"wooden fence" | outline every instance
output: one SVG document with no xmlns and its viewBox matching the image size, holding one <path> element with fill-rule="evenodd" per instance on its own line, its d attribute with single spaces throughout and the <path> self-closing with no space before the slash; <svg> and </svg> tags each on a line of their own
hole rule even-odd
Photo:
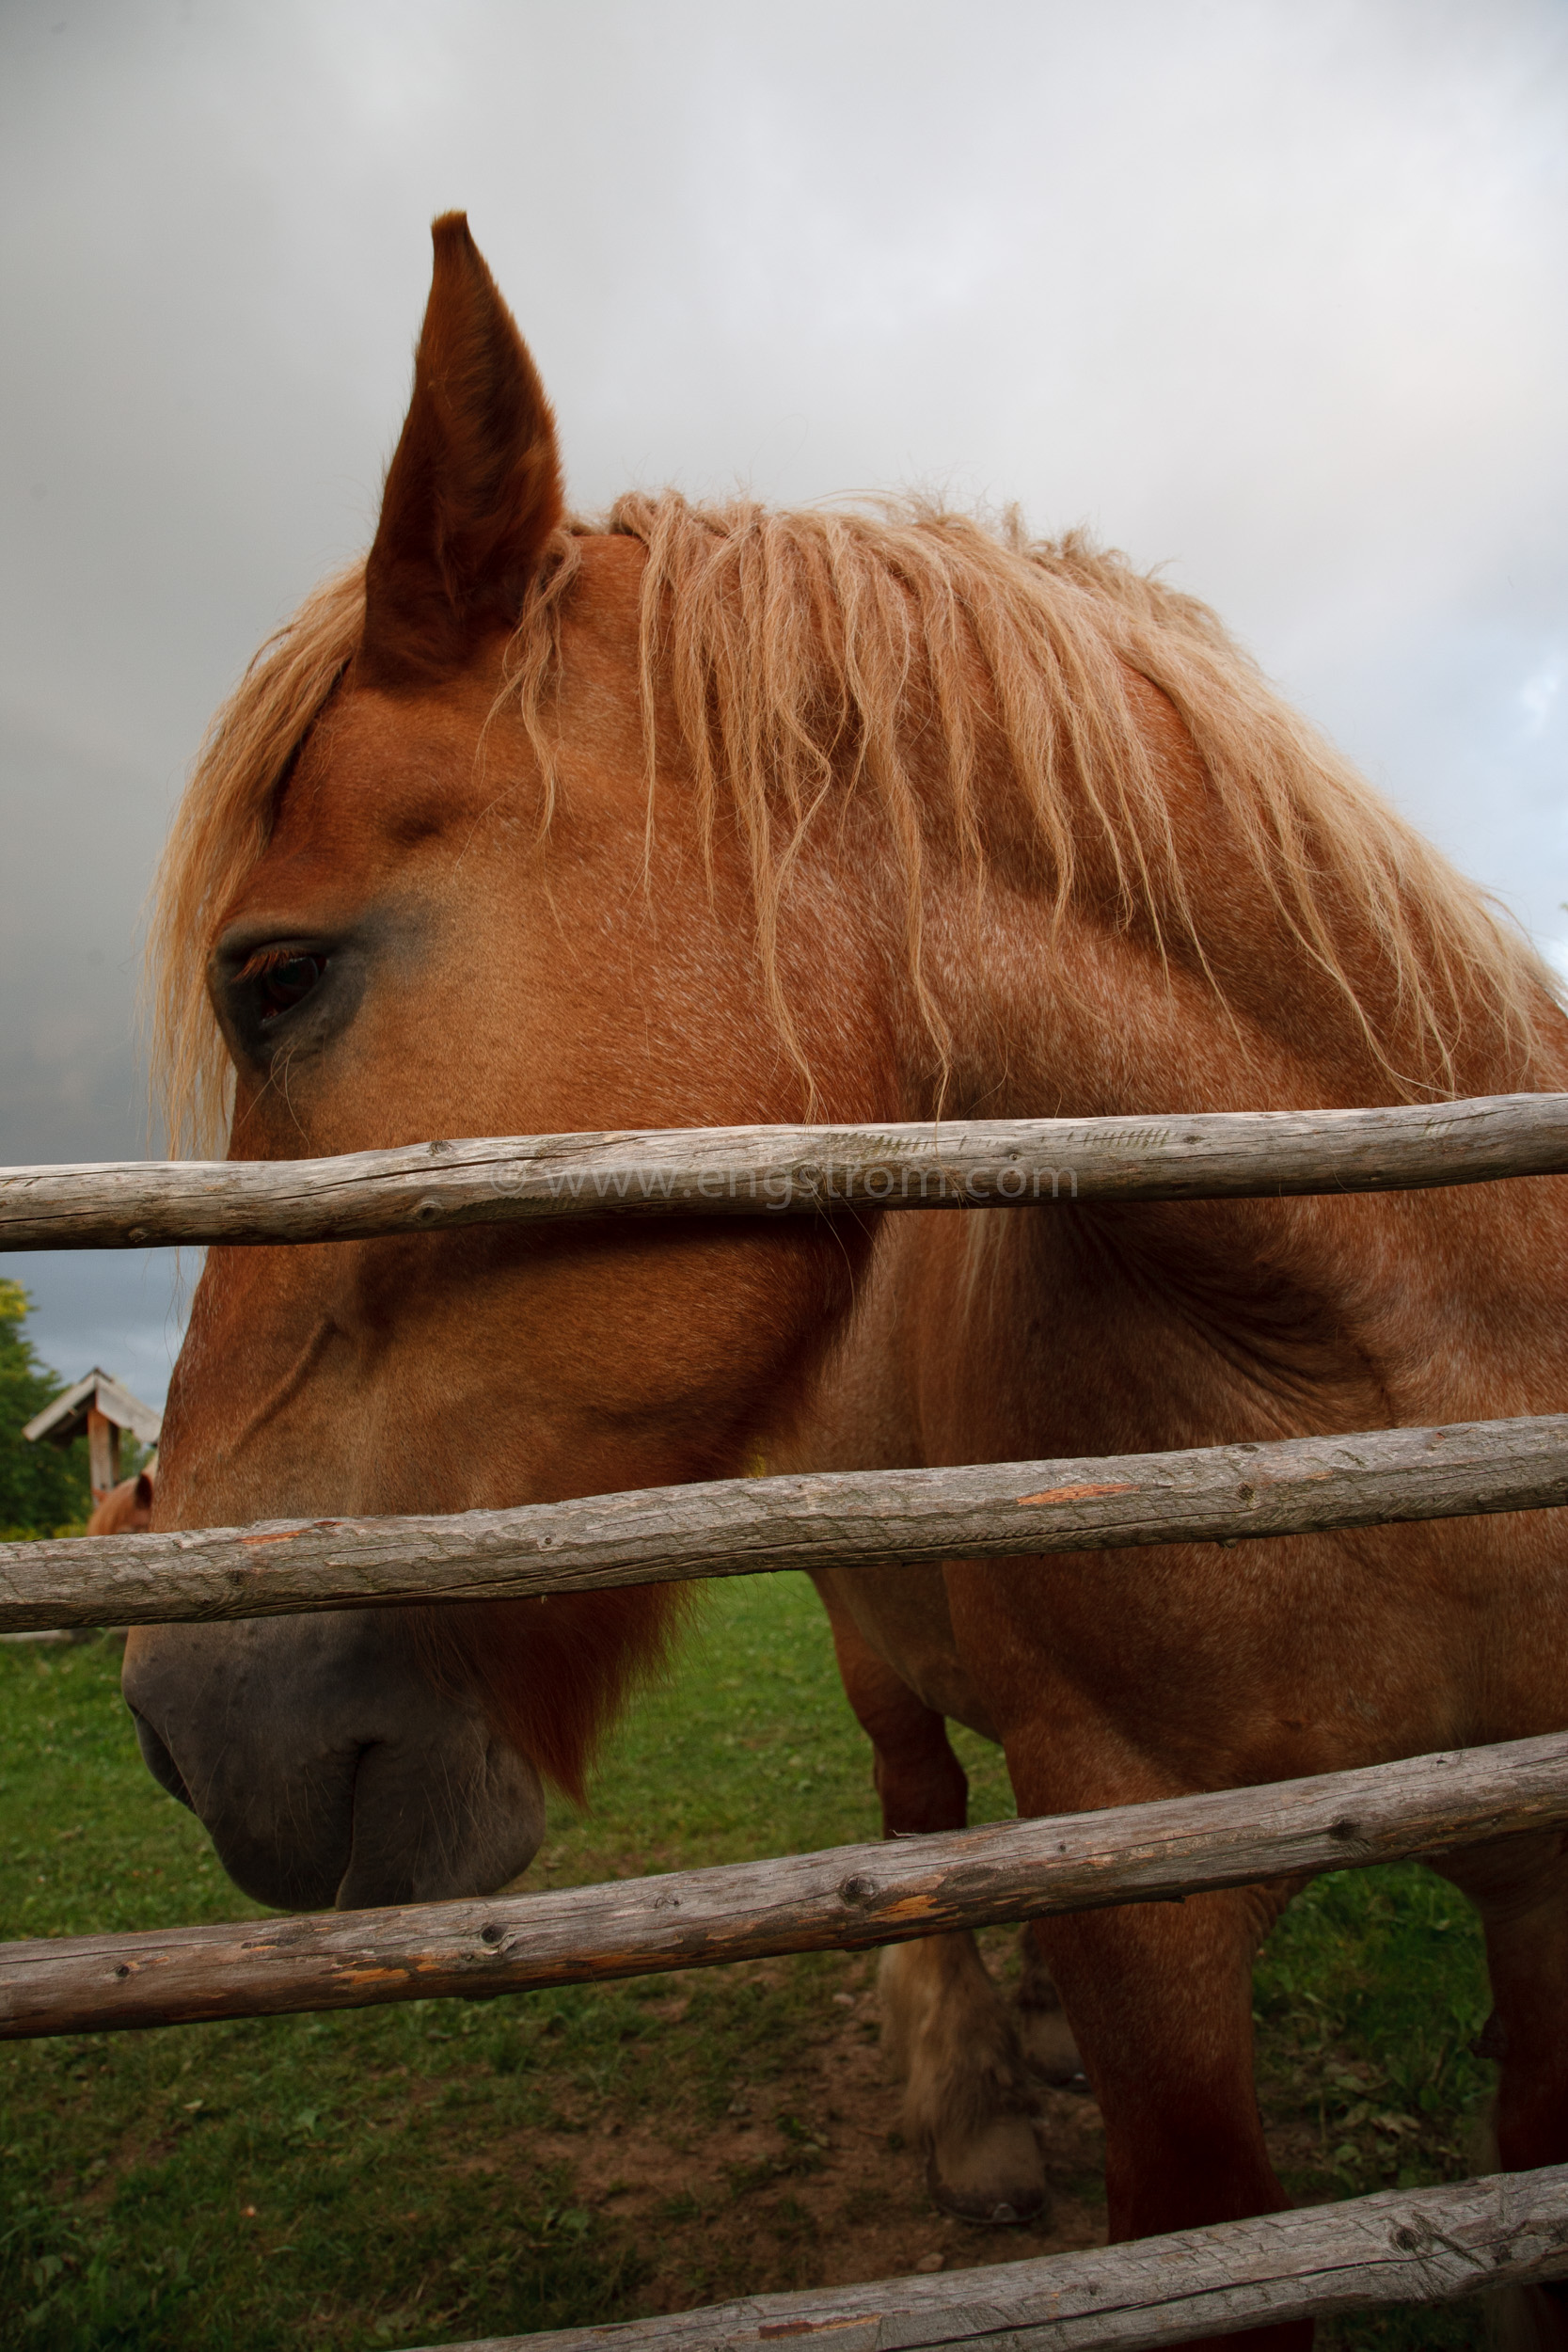
<svg viewBox="0 0 1568 2352">
<path fill-rule="evenodd" d="M 834 1473 L 723 1481 L 445 1517 L 276 1521 L 249 1527 L 65 1539 L 0 1547 L 0 1631 L 276 1615 L 317 1609 L 518 1598 L 554 1592 L 799 1568 L 1117 1549 L 1177 1541 L 1234 1542 L 1328 1529 L 1568 1504 L 1568 1415 L 1225 1446 L 1160 1454 L 1081 1457 L 921 1471 Z"/>
<path fill-rule="evenodd" d="M 728 1866 L 533 1894 L 0 1946 L 0 2040 L 387 2004 L 447 1994 L 473 1998 L 818 1949 L 861 1949 L 933 1933 L 1253 1883 L 1264 1879 L 1392 1861 L 1547 1826 L 1568 1817 L 1568 1733 L 1289 1782 Z"/>
<path fill-rule="evenodd" d="M 948 2352 L 948 2347 L 982 2345 L 1003 2352 L 1129 2352 L 1268 2325 L 1412 2302 L 1425 2303 L 1560 2278 L 1568 2265 L 1568 2166 L 1420 2191 L 1392 2192 L 1182 2233 L 929 2278 L 911 2277 L 811 2293 L 768 2296 L 616 2327 L 598 2327 L 446 2346 L 444 2352 L 762 2352 L 780 2337 L 826 2337 L 835 2352 Z"/>
<path fill-rule="evenodd" d="M 846 1211 L 1026 1206 L 1074 1200 L 1175 1200 L 1418 1189 L 1568 1172 L 1568 1095 L 1515 1095 L 1376 1109 L 889 1125 L 880 1129 L 760 1128 L 629 1132 L 451 1141 L 291 1162 L 130 1163 L 0 1168 L 0 1249 L 321 1242 L 436 1231 L 474 1223 L 609 1216 L 759 1216 Z"/>
<path fill-rule="evenodd" d="M 811 1948 L 857 1948 L 940 1931 L 1393 1859 L 1568 1820 L 1568 1734 L 1289 1783 L 554 1894 L 0 1947 L 0 2038 L 79 2032 L 453 1994 L 466 1998 Z M 1145 1455 L 848 1476 L 736 1481 L 452 1518 L 328 1521 L 0 1547 L 0 1629 L 224 1618 L 308 1609 L 450 1601 L 840 1563 L 1094 1550 L 1171 1541 L 1236 1541 L 1319 1529 L 1568 1504 L 1568 1415 Z M 734 1216 L 1369 1192 L 1568 1172 L 1568 1096 L 1524 1096 L 1380 1110 L 839 1130 L 738 1130 L 452 1142 L 298 1163 L 150 1164 L 0 1171 L 0 1248 L 41 1248 L 345 1240 L 510 1219 L 614 1215 Z M 686 2352 L 830 2329 L 839 2352 L 972 2344 L 1002 2332 L 1014 2346 L 1125 2350 L 1297 2317 L 1568 2276 L 1568 2168 L 1552 2168 L 968 2273 L 782 2297 L 610 2328 L 513 2341 L 549 2352 L 626 2339 L 626 2352 Z"/>
</svg>

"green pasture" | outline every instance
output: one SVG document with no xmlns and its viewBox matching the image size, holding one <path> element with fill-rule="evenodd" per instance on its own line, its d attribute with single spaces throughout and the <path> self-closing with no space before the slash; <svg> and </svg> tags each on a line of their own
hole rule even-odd
<svg viewBox="0 0 1568 2352">
<path fill-rule="evenodd" d="M 868 1964 L 832 1956 L 515 1998 L 6 2045 L 0 2051 L 0 2343 L 49 2352 L 123 2346 L 254 2352 L 305 2344 L 342 2352 L 636 2316 L 657 2275 L 665 2300 L 702 2301 L 819 2275 L 800 2197 L 832 2140 L 832 2114 L 804 2105 L 805 2054 Z M 1261 2103 L 1292 2190 L 1314 2199 L 1462 2176 L 1474 2168 L 1490 2069 L 1468 2054 L 1486 2010 L 1479 1937 L 1459 1897 L 1414 1867 L 1323 1880 L 1285 1917 L 1258 1972 Z M 778 1576 L 714 1588 L 673 1682 L 641 1700 L 607 1757 L 586 1819 L 557 1804 L 540 1883 L 556 1884 L 824 1845 L 876 1834 L 865 1749 L 838 1692 L 825 1627 L 804 1581 Z M 216 1919 L 245 1913 L 189 1815 L 157 1790 L 139 1764 L 108 1645 L 0 1648 L 0 1922 L 8 1938 Z M 611 2182 L 583 2186 L 587 2137 L 657 2122 L 676 2148 L 696 2148 L 736 2106 L 736 2086 L 769 2121 L 771 2153 L 695 2197 L 677 2174 L 653 2217 L 628 2222 Z M 1463 2308 L 1339 2325 L 1323 2343 L 1430 2347 L 1481 2343 L 1480 2314 Z M 978 1820 L 1010 1809 L 995 1758 L 965 1740 Z"/>
</svg>

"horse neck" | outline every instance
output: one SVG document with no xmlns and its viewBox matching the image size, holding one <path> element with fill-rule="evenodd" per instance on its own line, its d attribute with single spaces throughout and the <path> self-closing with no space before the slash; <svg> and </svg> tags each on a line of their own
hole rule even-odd
<svg viewBox="0 0 1568 2352">
<path fill-rule="evenodd" d="M 886 1220 L 868 1298 L 831 1377 L 830 1416 L 845 1415 L 879 1455 L 940 1461 L 1148 1450 L 1252 1437 L 1541 1409 L 1535 1392 L 1568 1368 L 1544 1363 L 1540 1339 L 1513 1347 L 1509 1299 L 1568 1280 L 1551 1186 L 1488 1186 L 1384 1201 L 1257 1201 Z M 1048 901 L 1015 867 L 931 876 L 922 952 L 928 985 L 952 1043 L 942 1071 L 911 979 L 893 991 L 896 1101 L 879 1101 L 876 1117 L 1038 1118 L 1325 1107 L 1398 1102 L 1403 1009 L 1369 933 L 1352 1002 L 1257 891 L 1239 902 L 1212 844 L 1185 869 L 1202 959 L 1092 900 L 1054 920 Z M 1542 1005 L 1545 1047 L 1526 1066 L 1500 1022 L 1478 1018 L 1454 1041 L 1453 1091 L 1478 1094 L 1568 1083 L 1568 1025 Z"/>
<path fill-rule="evenodd" d="M 1380 1063 L 1354 1012 L 1292 940 L 1255 938 L 1249 956 L 1263 982 L 1231 993 L 1225 988 L 1227 942 L 1210 934 L 1208 972 L 1190 954 L 1161 944 L 1148 925 L 1129 930 L 1097 909 L 1056 915 L 1039 896 L 986 877 L 934 893 L 923 945 L 930 995 L 946 1039 L 942 1053 L 911 984 L 898 997 L 897 1057 L 904 1118 L 1107 1117 L 1160 1112 L 1298 1107 L 1396 1099 L 1397 1081 Z"/>
<path fill-rule="evenodd" d="M 892 992 L 904 1117 L 1026 1117 L 1331 1107 L 1560 1087 L 1568 1082 L 1568 1025 L 1542 989 L 1532 991 L 1534 1035 L 1528 1045 L 1498 997 L 1516 982 L 1461 976 L 1443 1017 L 1447 1060 L 1418 1019 L 1410 971 L 1387 952 L 1376 908 L 1341 907 L 1335 920 L 1335 974 L 1270 887 L 1226 812 L 1194 782 L 1190 754 L 1165 759 L 1180 897 L 1151 875 L 1147 902 L 1129 891 L 1100 838 L 1085 839 L 1069 903 L 1057 908 L 1029 841 L 1007 830 L 1008 787 L 999 777 L 990 797 L 1004 813 L 983 863 L 932 855 L 927 867 L 920 983 L 908 972 Z M 1403 918 L 1414 939 L 1434 916 L 1412 899 Z M 1425 982 L 1433 1004 L 1445 1005 L 1446 986 L 1433 971 Z"/>
</svg>

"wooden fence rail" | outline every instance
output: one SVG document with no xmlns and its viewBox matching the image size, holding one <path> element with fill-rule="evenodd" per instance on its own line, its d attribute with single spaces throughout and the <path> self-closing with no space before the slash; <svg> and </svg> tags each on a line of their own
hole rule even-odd
<svg viewBox="0 0 1568 2352">
<path fill-rule="evenodd" d="M 454 1516 L 300 1521 L 0 1546 L 0 1631 L 274 1615 L 315 1609 L 520 1597 L 548 1592 L 834 1565 L 1103 1549 L 1177 1541 L 1235 1542 L 1307 1531 L 1568 1505 L 1568 1415 L 1133 1454 L 945 1469 L 730 1480 Z"/>
<path fill-rule="evenodd" d="M 948 2352 L 948 2347 L 980 2345 L 996 2352 L 1132 2352 L 1275 2324 L 1533 2284 L 1568 2276 L 1568 2166 L 1426 2189 L 1395 2191 L 1154 2238 L 940 2275 L 763 2296 L 629 2323 L 478 2341 L 445 2347 L 445 2352 L 763 2352 L 781 2339 L 826 2338 L 834 2352 Z"/>
<path fill-rule="evenodd" d="M 1196 1892 L 1431 1853 L 1568 1820 L 1568 1733 L 1270 1785 L 582 1887 L 515 1896 L 0 1945 L 0 2040 L 387 2004 L 436 1996 L 480 1997 L 812 1950 L 863 1948 L 940 1932 L 1129 1902 L 1178 1899 Z"/>
<path fill-rule="evenodd" d="M 910 1124 L 865 1129 L 766 1127 L 587 1134 L 451 1141 L 290 1162 L 128 1163 L 0 1168 L 0 1249 L 43 1249 L 318 1242 L 435 1231 L 475 1223 L 608 1216 L 760 1216 L 840 1210 L 1029 1205 L 1054 1200 L 1173 1200 L 1416 1189 L 1568 1171 L 1568 1094 L 1506 1096 L 1370 1109 Z"/>
</svg>

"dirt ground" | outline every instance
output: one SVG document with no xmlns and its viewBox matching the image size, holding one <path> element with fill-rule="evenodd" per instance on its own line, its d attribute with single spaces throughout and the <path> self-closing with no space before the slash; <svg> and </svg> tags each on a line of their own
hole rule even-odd
<svg viewBox="0 0 1568 2352">
<path fill-rule="evenodd" d="M 564 2100 L 556 2131 L 531 2132 L 515 2150 L 499 2144 L 479 2162 L 485 2170 L 518 2161 L 569 2168 L 580 2201 L 629 2237 L 647 2265 L 637 2298 L 645 2311 L 666 2311 L 741 2294 L 854 2282 L 913 2271 L 966 2268 L 1103 2243 L 1104 2211 L 1100 2181 L 1104 2146 L 1098 2109 L 1088 2090 L 1040 2088 L 1041 2130 L 1053 2202 L 1041 2224 L 983 2229 L 941 2216 L 927 2193 L 918 2157 L 899 2132 L 900 2094 L 882 2049 L 874 1959 L 849 1963 L 786 2082 L 756 2086 L 736 2078 L 728 2110 L 716 2125 L 673 2106 L 658 2120 L 625 2120 L 614 2098 Z M 658 2014 L 678 2024 L 688 2001 L 678 1994 L 658 2004 Z"/>
<path fill-rule="evenodd" d="M 882 2044 L 875 1955 L 842 1963 L 839 1985 L 796 2042 L 793 2070 L 762 2085 L 736 2077 L 728 2109 L 716 2123 L 693 2109 L 673 2078 L 668 2112 L 629 2116 L 611 2085 L 596 2099 L 563 2090 L 554 2128 L 495 2145 L 475 2169 L 558 2166 L 573 2179 L 577 2200 L 636 2252 L 641 2269 L 637 2300 L 642 2312 L 669 2312 L 751 2294 L 853 2283 L 918 2271 L 966 2269 L 1104 2244 L 1103 2132 L 1098 2106 L 1084 2080 L 1069 2090 L 1036 2084 L 1051 2206 L 1040 2222 L 987 2229 L 941 2215 L 927 2192 L 919 2157 L 899 2130 L 901 2094 Z M 1322 2159 L 1321 2133 L 1297 2114 L 1265 2115 L 1265 2134 L 1276 2168 L 1298 2178 Z M 1014 1973 L 1013 1931 L 983 1937 L 992 1972 L 1005 1980 Z M 648 2007 L 671 2026 L 685 2019 L 690 1995 L 677 1991 Z M 748 1973 L 770 1981 L 778 1963 L 758 1963 Z"/>
</svg>

